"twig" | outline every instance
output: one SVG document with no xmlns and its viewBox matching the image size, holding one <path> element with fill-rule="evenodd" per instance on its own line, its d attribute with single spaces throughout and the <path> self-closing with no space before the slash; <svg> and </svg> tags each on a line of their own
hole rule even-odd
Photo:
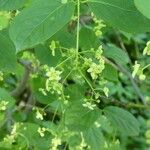
<svg viewBox="0 0 150 150">
<path fill-rule="evenodd" d="M 11 131 L 13 122 L 12 115 L 12 109 L 10 108 L 9 107 L 6 111 L 6 119 L 7 117 L 6 123 L 7 129 L 10 134 Z"/>
<path fill-rule="evenodd" d="M 141 100 L 144 105 L 146 105 L 145 99 L 138 86 L 132 76 L 130 72 L 128 72 L 125 68 L 118 64 L 117 65 L 120 71 L 124 73 L 130 80 L 133 87 L 136 93 Z"/>
<path fill-rule="evenodd" d="M 132 66 L 132 62 L 131 61 L 127 50 L 125 46 L 119 33 L 117 32 L 119 31 L 115 31 L 117 38 L 121 48 L 124 50 L 127 55 L 128 56 L 130 65 Z"/>
<path fill-rule="evenodd" d="M 25 110 L 26 114 L 30 114 L 29 113 L 35 105 L 35 100 L 33 95 L 31 94 L 29 97 L 27 102 L 25 106 Z"/>
<path fill-rule="evenodd" d="M 145 99 L 138 86 L 132 76 L 130 72 L 127 71 L 129 70 L 127 70 L 119 64 L 116 64 L 109 60 L 110 59 L 105 58 L 105 61 L 111 65 L 119 71 L 120 71 L 124 74 L 129 78 L 132 85 L 137 95 L 141 100 L 144 105 L 146 105 Z"/>
</svg>

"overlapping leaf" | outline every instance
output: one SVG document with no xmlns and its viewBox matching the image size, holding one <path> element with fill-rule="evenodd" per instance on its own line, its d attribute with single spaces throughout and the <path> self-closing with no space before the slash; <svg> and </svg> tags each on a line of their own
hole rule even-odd
<svg viewBox="0 0 150 150">
<path fill-rule="evenodd" d="M 73 2 L 69 2 L 65 4 L 62 4 L 61 1 L 45 0 L 37 0 L 28 8 L 22 11 L 14 20 L 10 27 L 10 36 L 14 43 L 16 47 L 17 51 L 19 51 L 25 49 L 30 48 L 38 44 L 43 42 L 48 39 L 52 36 L 64 26 L 71 18 L 74 12 L 74 4 Z"/>
<path fill-rule="evenodd" d="M 13 44 L 9 38 L 9 37 L 1 33 L 0 34 L 0 68 L 2 71 L 15 72 L 15 70 L 17 66 L 17 61 L 15 53 L 15 48 Z"/>
<path fill-rule="evenodd" d="M 135 33 L 136 32 L 141 32 L 150 31 L 150 20 L 148 19 L 139 12 L 136 8 L 133 0 L 89 0 L 89 2 L 91 9 L 97 17 L 104 20 L 110 24 L 111 25 L 127 32 Z"/>
<path fill-rule="evenodd" d="M 132 114 L 125 110 L 124 109 L 113 106 L 109 106 L 104 109 L 104 111 L 106 116 L 107 116 L 111 123 L 117 131 L 118 130 L 121 134 L 126 135 L 133 136 L 137 136 L 139 133 L 139 124 L 135 117 Z"/>
<path fill-rule="evenodd" d="M 135 5 L 140 12 L 145 16 L 150 19 L 150 1 L 148 0 L 134 0 L 135 4 Z"/>
<path fill-rule="evenodd" d="M 0 0 L 0 10 L 14 10 L 19 8 L 22 7 L 26 0 Z"/>
</svg>

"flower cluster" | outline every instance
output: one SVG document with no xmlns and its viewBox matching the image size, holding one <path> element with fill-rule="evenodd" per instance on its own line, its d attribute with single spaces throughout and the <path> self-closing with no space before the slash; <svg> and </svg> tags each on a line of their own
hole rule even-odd
<svg viewBox="0 0 150 150">
<path fill-rule="evenodd" d="M 49 91 L 47 92 L 51 91 L 51 93 L 58 92 L 56 93 L 61 94 L 62 92 L 62 85 L 59 81 L 61 80 L 61 77 L 60 76 L 62 72 L 57 70 L 53 67 L 49 68 L 46 67 L 46 78 L 47 76 L 46 85 L 46 91 Z"/>
<path fill-rule="evenodd" d="M 51 144 L 51 150 L 57 150 L 57 148 L 60 144 L 61 146 L 61 142 L 62 143 L 60 138 L 58 137 L 56 137 L 52 139 Z"/>
<path fill-rule="evenodd" d="M 8 102 L 3 100 L 0 102 L 0 111 L 5 111 L 7 108 Z"/>
<path fill-rule="evenodd" d="M 90 73 L 93 80 L 98 78 L 98 76 L 101 72 L 101 66 L 96 64 L 97 63 L 93 63 L 89 66 L 91 67 L 86 71 Z"/>
<path fill-rule="evenodd" d="M 96 104 L 92 104 L 92 102 L 87 100 L 88 99 L 84 99 L 84 102 L 86 102 L 81 105 L 84 107 L 86 107 L 90 109 L 90 110 L 94 110 L 94 109 L 96 106 Z"/>
<path fill-rule="evenodd" d="M 42 127 L 43 128 L 39 127 L 38 129 L 38 133 L 39 133 L 41 137 L 44 137 L 44 133 L 46 130 L 46 128 Z"/>
<path fill-rule="evenodd" d="M 41 120 L 45 119 L 43 118 L 46 114 L 43 110 L 38 108 L 34 108 L 36 111 L 36 118 L 40 120 Z"/>
<path fill-rule="evenodd" d="M 106 27 L 106 26 L 103 21 L 104 20 L 98 20 L 93 14 L 92 12 L 93 20 L 94 21 L 96 25 L 93 30 L 94 31 L 96 36 L 98 37 L 102 35 L 102 30 L 101 32 L 102 28 Z"/>
<path fill-rule="evenodd" d="M 98 49 L 97 51 L 96 49 L 95 56 L 95 57 L 98 61 L 98 63 L 93 62 L 91 59 L 84 60 L 86 61 L 86 64 L 90 64 L 89 67 L 90 68 L 86 71 L 89 73 L 90 73 L 93 80 L 97 79 L 98 77 L 105 67 L 105 62 L 103 57 L 102 54 L 103 50 L 102 52 L 102 47 L 101 45 Z"/>
<path fill-rule="evenodd" d="M 10 145 L 15 142 L 16 137 L 17 139 L 18 132 L 17 132 L 20 127 L 22 124 L 23 123 L 15 123 L 12 128 L 10 135 L 6 135 L 8 136 L 4 137 L 4 140 L 3 138 L 4 142 L 11 144 Z"/>
</svg>

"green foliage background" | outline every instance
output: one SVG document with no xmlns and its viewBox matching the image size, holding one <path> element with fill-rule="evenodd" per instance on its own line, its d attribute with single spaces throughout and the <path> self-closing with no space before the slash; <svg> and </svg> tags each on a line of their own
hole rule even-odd
<svg viewBox="0 0 150 150">
<path fill-rule="evenodd" d="M 0 0 L 0 150 L 87 150 L 148 150 L 150 147 L 150 62 L 150 1 L 148 0 L 45 0 Z"/>
</svg>

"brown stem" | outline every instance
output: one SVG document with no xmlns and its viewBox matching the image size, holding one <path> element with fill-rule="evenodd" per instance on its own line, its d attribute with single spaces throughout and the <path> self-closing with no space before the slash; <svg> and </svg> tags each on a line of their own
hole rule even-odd
<svg viewBox="0 0 150 150">
<path fill-rule="evenodd" d="M 11 96 L 15 98 L 19 97 L 21 93 L 25 90 L 27 82 L 29 78 L 31 67 L 31 63 L 26 61 L 20 60 L 19 59 L 19 63 L 23 65 L 25 67 L 24 71 L 24 75 L 23 75 L 22 79 L 19 84 L 16 88 L 17 89 L 15 89 L 11 92 Z"/>
</svg>

